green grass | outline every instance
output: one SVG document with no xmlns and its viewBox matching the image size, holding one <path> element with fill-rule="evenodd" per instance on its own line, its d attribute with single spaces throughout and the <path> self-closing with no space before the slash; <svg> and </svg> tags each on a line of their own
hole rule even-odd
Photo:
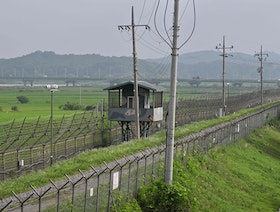
<svg viewBox="0 0 280 212">
<path fill-rule="evenodd" d="M 217 149 L 214 149 L 207 154 L 199 153 L 193 156 L 186 155 L 183 159 L 183 163 L 181 153 L 177 154 L 174 163 L 174 177 L 172 185 L 169 190 L 158 179 L 151 183 L 140 188 L 137 197 L 138 202 L 126 202 L 120 205 L 117 211 L 123 208 L 123 206 L 137 208 L 133 211 L 142 211 L 136 205 L 147 209 L 143 211 L 168 211 L 163 206 L 168 206 L 172 208 L 182 208 L 175 211 L 192 211 L 196 212 L 205 211 L 232 211 L 236 212 L 253 211 L 278 211 L 280 207 L 280 168 L 279 164 L 280 160 L 280 120 L 273 120 L 261 129 L 257 129 L 246 138 L 233 144 L 232 146 L 224 146 Z"/>
<path fill-rule="evenodd" d="M 137 198 L 139 205 L 151 209 L 145 211 L 164 211 L 161 206 L 173 204 L 170 208 L 175 208 L 179 204 L 185 208 L 177 211 L 192 211 L 196 212 L 205 211 L 232 211 L 236 212 L 253 211 L 278 211 L 280 207 L 280 168 L 279 164 L 280 160 L 280 120 L 272 120 L 269 124 L 260 129 L 257 129 L 246 138 L 230 146 L 225 146 L 210 151 L 207 155 L 203 153 L 199 153 L 194 156 L 185 156 L 182 164 L 182 155 L 177 154 L 174 163 L 174 176 L 172 188 L 167 191 L 157 186 L 162 186 L 158 180 L 145 186 L 140 188 Z M 137 206 L 136 202 L 130 203 L 125 202 L 124 206 Z M 177 189 L 179 184 L 184 189 Z M 175 192 L 171 194 L 170 191 L 174 191 L 175 188 Z M 186 201 L 180 202 L 183 198 Z M 135 211 L 141 211 L 140 209 Z"/>
<path fill-rule="evenodd" d="M 200 191 L 198 196 L 199 202 L 197 208 L 191 211 L 277 211 L 280 207 L 280 168 L 279 164 L 280 160 L 280 131 L 279 129 L 280 123 L 275 126 L 266 126 L 261 129 L 256 130 L 247 138 L 229 147 L 225 147 L 211 152 L 210 157 L 208 157 L 207 162 L 203 164 L 196 180 L 200 186 Z"/>
<path fill-rule="evenodd" d="M 0 87 L 0 123 L 10 121 L 14 119 L 22 119 L 26 117 L 35 117 L 44 116 L 49 117 L 51 108 L 50 109 L 51 100 L 50 93 L 45 87 Z M 107 91 L 103 91 L 103 87 L 99 85 L 95 87 L 60 87 L 57 92 L 54 93 L 54 116 L 60 115 L 69 115 L 73 114 L 73 111 L 68 111 L 59 109 L 59 106 L 68 103 L 66 102 L 81 104 L 84 106 L 91 105 L 95 105 L 99 103 L 103 100 L 107 103 Z M 184 85 L 182 86 L 178 86 L 177 93 L 178 93 L 177 98 L 192 99 L 204 97 L 208 95 L 211 96 L 221 96 L 221 88 L 216 86 L 208 87 L 201 87 L 195 88 Z M 233 87 L 230 91 L 230 95 L 234 95 L 252 92 L 256 88 L 243 88 Z M 26 104 L 20 104 L 17 99 L 17 96 L 26 96 L 30 101 Z M 169 90 L 167 87 L 164 93 L 164 100 L 169 102 Z M 10 109 L 14 106 L 18 107 L 18 111 L 13 111 Z"/>
<path fill-rule="evenodd" d="M 95 149 L 82 153 L 74 158 L 64 161 L 58 163 L 53 166 L 35 173 L 24 175 L 16 179 L 11 179 L 0 183 L 0 198 L 6 197 L 10 195 L 12 190 L 17 193 L 25 191 L 30 189 L 29 185 L 31 184 L 37 187 L 44 185 L 49 183 L 49 179 L 56 180 L 64 178 L 66 176 L 63 174 L 72 175 L 78 173 L 78 168 L 84 171 L 89 169 L 90 165 L 97 166 L 103 163 L 103 161 L 107 162 L 144 150 L 148 148 L 152 148 L 165 143 L 165 131 L 161 131 L 145 139 L 141 139 L 141 142 L 133 141 L 127 142 L 117 146 L 113 146 L 105 148 Z M 176 128 L 175 137 L 176 139 L 181 138 L 189 134 L 194 132 L 198 132 L 206 128 L 223 122 L 237 117 L 241 115 L 247 114 L 260 109 L 259 107 L 241 111 L 238 113 L 223 118 L 210 120 L 195 123 Z"/>
<path fill-rule="evenodd" d="M 43 116 L 49 117 L 51 108 L 51 96 L 48 90 L 44 88 L 40 87 L 26 87 L 10 88 L 0 87 L 0 107 L 2 111 L 0 111 L 0 123 L 10 121 L 14 119 L 22 119 L 26 117 L 36 117 Z M 73 114 L 76 111 L 70 111 L 59 109 L 59 106 L 66 104 L 67 102 L 80 104 L 84 106 L 91 105 L 95 106 L 103 100 L 107 100 L 107 93 L 100 88 L 86 87 L 61 87 L 58 91 L 54 93 L 54 116 L 69 115 Z M 26 96 L 29 100 L 29 102 L 25 104 L 20 104 L 17 99 L 17 96 Z M 15 106 L 18 108 L 18 111 L 12 111 L 10 107 Z"/>
<path fill-rule="evenodd" d="M 0 183 L 0 198 L 6 197 L 11 195 L 11 190 L 17 193 L 31 189 L 30 188 L 30 184 L 36 187 L 38 187 L 49 183 L 49 179 L 55 180 L 64 179 L 65 175 L 63 174 L 72 175 L 78 173 L 78 170 L 86 171 L 92 166 L 97 166 L 106 162 L 108 163 L 116 159 L 124 157 L 133 154 L 133 153 L 146 150 L 149 146 L 151 148 L 159 145 L 162 143 L 163 133 L 158 133 L 158 135 L 152 138 L 148 138 L 139 142 L 132 141 L 123 143 L 117 146 L 111 146 L 106 148 L 94 149 L 87 152 L 84 152 L 77 156 L 73 158 L 66 161 L 59 162 L 54 165 L 43 170 L 28 174 L 15 179 L 10 179 L 6 181 Z"/>
<path fill-rule="evenodd" d="M 177 127 L 176 130 L 175 139 L 179 139 L 184 137 L 192 133 L 198 132 L 204 129 L 223 123 L 228 121 L 233 120 L 239 117 L 247 115 L 258 111 L 262 109 L 263 108 L 271 106 L 275 104 L 278 104 L 280 101 L 276 101 L 274 102 L 268 103 L 264 105 L 255 107 L 253 108 L 244 109 L 233 114 L 226 116 L 209 120 L 199 121 L 201 122 L 195 122 L 191 124 L 187 125 L 185 125 L 182 127 Z"/>
</svg>

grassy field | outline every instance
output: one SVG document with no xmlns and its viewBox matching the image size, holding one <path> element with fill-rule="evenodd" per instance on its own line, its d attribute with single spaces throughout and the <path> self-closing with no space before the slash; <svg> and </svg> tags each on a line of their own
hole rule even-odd
<svg viewBox="0 0 280 212">
<path fill-rule="evenodd" d="M 21 119 L 25 117 L 32 117 L 45 116 L 49 117 L 51 109 L 51 97 L 50 93 L 46 88 L 38 87 L 0 87 L 0 106 L 1 110 L 0 115 L 0 123 L 8 121 L 15 119 Z M 61 115 L 69 115 L 74 113 L 76 111 L 67 110 L 63 110 L 58 107 L 65 104 L 68 102 L 79 104 L 83 106 L 91 105 L 95 106 L 103 100 L 107 100 L 107 92 L 102 90 L 102 88 L 86 87 L 61 87 L 58 91 L 54 93 L 54 116 Z M 29 102 L 25 104 L 21 104 L 17 99 L 17 96 L 24 96 L 28 98 Z M 12 109 L 13 105 L 17 107 L 17 111 L 13 111 Z"/>
<path fill-rule="evenodd" d="M 51 96 L 49 91 L 43 87 L 0 87 L 0 123 L 10 121 L 14 119 L 22 119 L 26 117 L 35 117 L 44 116 L 49 117 L 51 108 Z M 91 105 L 95 106 L 103 100 L 106 104 L 108 96 L 107 95 L 107 91 L 103 91 L 104 87 L 99 86 L 95 87 L 60 87 L 58 91 L 54 93 L 54 116 L 69 115 L 73 114 L 77 111 L 65 110 L 60 109 L 59 106 L 66 104 L 67 102 L 79 104 L 83 106 Z M 209 96 L 221 96 L 221 87 L 217 86 L 203 87 L 193 87 L 181 85 L 177 90 L 177 98 L 182 98 L 186 99 L 195 98 L 199 98 Z M 231 88 L 229 95 L 236 95 L 254 91 L 257 88 L 240 88 Z M 25 104 L 21 104 L 17 99 L 18 96 L 24 96 L 28 98 L 29 102 Z M 164 94 L 164 101 L 169 101 L 169 89 L 166 87 Z M 12 107 L 16 107 L 17 111 L 12 110 Z"/>
</svg>

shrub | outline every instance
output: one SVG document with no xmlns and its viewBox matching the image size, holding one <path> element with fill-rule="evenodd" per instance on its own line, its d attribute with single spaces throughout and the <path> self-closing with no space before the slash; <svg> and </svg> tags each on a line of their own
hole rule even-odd
<svg viewBox="0 0 280 212">
<path fill-rule="evenodd" d="M 67 102 L 66 104 L 59 106 L 60 109 L 67 110 L 80 110 L 82 108 L 79 104 L 75 103 L 73 103 Z"/>
<path fill-rule="evenodd" d="M 28 103 L 29 101 L 29 99 L 25 96 L 18 96 L 17 98 L 18 100 L 21 104 Z"/>
<path fill-rule="evenodd" d="M 132 199 L 130 200 L 125 202 L 120 205 L 119 207 L 115 208 L 111 208 L 111 211 L 116 212 L 116 211 L 127 212 L 142 212 L 142 211 L 136 199 Z"/>
<path fill-rule="evenodd" d="M 181 161 L 175 159 L 174 164 L 174 182 L 170 185 L 166 184 L 163 179 L 159 179 L 145 186 L 141 187 L 138 192 L 137 200 L 142 210 L 146 212 L 152 211 L 159 212 L 167 212 L 171 211 L 182 212 L 187 211 L 191 208 L 195 208 L 198 202 L 197 195 L 199 191 L 199 187 L 195 179 L 187 171 L 187 167 L 183 165 Z M 192 172 L 195 172 L 197 177 L 197 170 L 199 170 L 201 166 L 200 159 L 193 159 L 188 165 L 188 169 L 192 169 Z"/>
<path fill-rule="evenodd" d="M 91 105 L 87 105 L 89 106 L 86 106 L 85 110 L 88 111 L 96 109 L 95 108 L 95 106 Z"/>
<path fill-rule="evenodd" d="M 187 211 L 189 207 L 188 204 L 187 196 L 184 190 L 184 187 L 177 183 L 175 183 L 171 185 L 166 184 L 163 180 L 156 180 L 150 185 L 140 188 L 138 195 L 138 202 L 142 210 L 142 211 L 165 212 L 174 211 L 178 212 L 183 211 Z"/>
<path fill-rule="evenodd" d="M 12 106 L 11 109 L 13 111 L 18 111 L 18 107 L 16 106 Z"/>
</svg>

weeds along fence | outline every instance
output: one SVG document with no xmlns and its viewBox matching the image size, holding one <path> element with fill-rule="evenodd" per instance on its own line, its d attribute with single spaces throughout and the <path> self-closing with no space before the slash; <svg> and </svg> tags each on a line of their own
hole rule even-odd
<svg viewBox="0 0 280 212">
<path fill-rule="evenodd" d="M 187 99 L 189 100 L 180 99 L 177 101 L 176 110 L 176 125 L 178 126 L 197 121 L 206 120 L 218 117 L 219 115 L 219 111 L 222 106 L 222 98 L 213 96 L 208 96 L 198 99 Z M 248 93 L 240 95 L 231 96 L 226 99 L 226 113 L 231 114 L 242 109 L 248 108 L 256 106 L 260 104 L 260 96 L 258 92 L 251 92 L 253 93 Z M 272 90 L 266 90 L 264 93 L 264 102 L 270 102 L 279 99 L 280 95 L 280 89 L 274 89 Z M 166 103 L 164 111 L 167 111 L 168 106 Z"/>
<path fill-rule="evenodd" d="M 79 171 L 79 174 L 72 176 L 65 175 L 65 179 L 57 182 L 50 180 L 50 184 L 41 188 L 36 188 L 30 185 L 30 191 L 25 193 L 19 194 L 12 192 L 14 196 L 0 201 L 0 211 L 76 211 L 108 211 L 116 209 L 119 203 L 126 201 L 131 197 L 136 197 L 138 188 L 157 178 L 161 178 L 164 174 L 163 167 L 165 155 L 165 145 L 162 146 L 137 153 L 98 167 L 89 167 L 89 171 L 85 172 Z M 230 145 L 245 137 L 255 129 L 263 126 L 268 120 L 280 117 L 280 102 L 259 111 L 212 127 L 189 135 L 181 139 L 175 141 L 175 157 L 180 159 L 186 163 L 187 156 L 194 155 L 200 152 L 207 152 L 219 146 Z"/>
<path fill-rule="evenodd" d="M 4 180 L 10 177 L 17 176 L 26 171 L 41 169 L 49 166 L 52 161 L 50 160 L 56 161 L 73 156 L 79 152 L 90 148 L 102 146 L 103 135 L 101 130 L 102 126 L 97 125 L 102 117 L 96 108 L 96 110 L 75 114 L 72 116 L 63 116 L 62 118 L 53 120 L 53 128 L 51 133 L 51 124 L 50 120 L 38 118 L 29 120 L 25 118 L 23 121 L 18 121 L 14 120 L 9 124 L 0 126 L 0 177 Z"/>
<path fill-rule="evenodd" d="M 51 129 L 51 120 L 45 118 L 14 120 L 10 124 L 0 125 L 0 179 L 5 180 L 11 177 L 16 177 L 26 172 L 46 168 L 56 161 L 72 157 L 82 151 L 103 146 L 115 145 L 122 142 L 122 132 L 117 123 L 109 122 L 105 116 L 107 114 L 103 112 L 103 102 L 97 105 L 95 110 L 75 114 L 71 116 L 65 116 L 53 119 L 53 126 Z M 177 102 L 176 119 L 176 125 L 178 126 L 196 121 L 214 118 L 218 116 L 219 110 L 222 100 L 221 98 L 212 96 L 203 98 L 185 100 L 180 98 Z M 251 93 L 229 97 L 227 100 L 227 113 L 232 113 L 241 109 L 253 106 L 258 105 L 259 101 L 259 97 L 258 93 Z M 264 101 L 267 102 L 279 98 L 279 89 L 265 91 L 264 96 Z M 165 128 L 165 119 L 158 125 L 153 125 L 150 129 L 150 134 Z M 164 112 L 166 113 L 168 105 L 167 102 L 164 106 Z"/>
</svg>

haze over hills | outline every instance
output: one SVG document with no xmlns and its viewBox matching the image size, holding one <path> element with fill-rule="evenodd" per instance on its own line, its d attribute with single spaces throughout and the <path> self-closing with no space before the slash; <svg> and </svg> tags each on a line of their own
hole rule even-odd
<svg viewBox="0 0 280 212">
<path fill-rule="evenodd" d="M 36 52 L 20 57 L 9 59 L 0 59 L 0 76 L 5 77 L 66 77 L 64 78 L 75 77 L 101 78 L 112 79 L 133 79 L 133 62 L 132 57 L 107 57 L 96 54 L 78 55 L 68 54 L 70 55 L 59 55 L 53 52 L 48 52 L 36 51 Z M 178 79 L 190 79 L 194 77 L 198 77 L 204 79 L 221 79 L 222 75 L 222 61 L 221 52 L 215 51 L 200 51 L 180 55 L 178 67 Z M 251 79 L 255 80 L 259 79 L 259 75 L 256 71 L 260 64 L 258 58 L 248 54 L 240 53 L 233 53 L 226 58 L 225 71 L 225 79 Z M 165 79 L 170 77 L 170 67 L 171 57 L 165 58 L 143 60 L 139 58 L 138 63 L 138 68 L 139 79 Z M 271 80 L 280 79 L 280 55 L 272 52 L 265 52 L 269 54 L 264 63 L 264 80 Z"/>
</svg>

